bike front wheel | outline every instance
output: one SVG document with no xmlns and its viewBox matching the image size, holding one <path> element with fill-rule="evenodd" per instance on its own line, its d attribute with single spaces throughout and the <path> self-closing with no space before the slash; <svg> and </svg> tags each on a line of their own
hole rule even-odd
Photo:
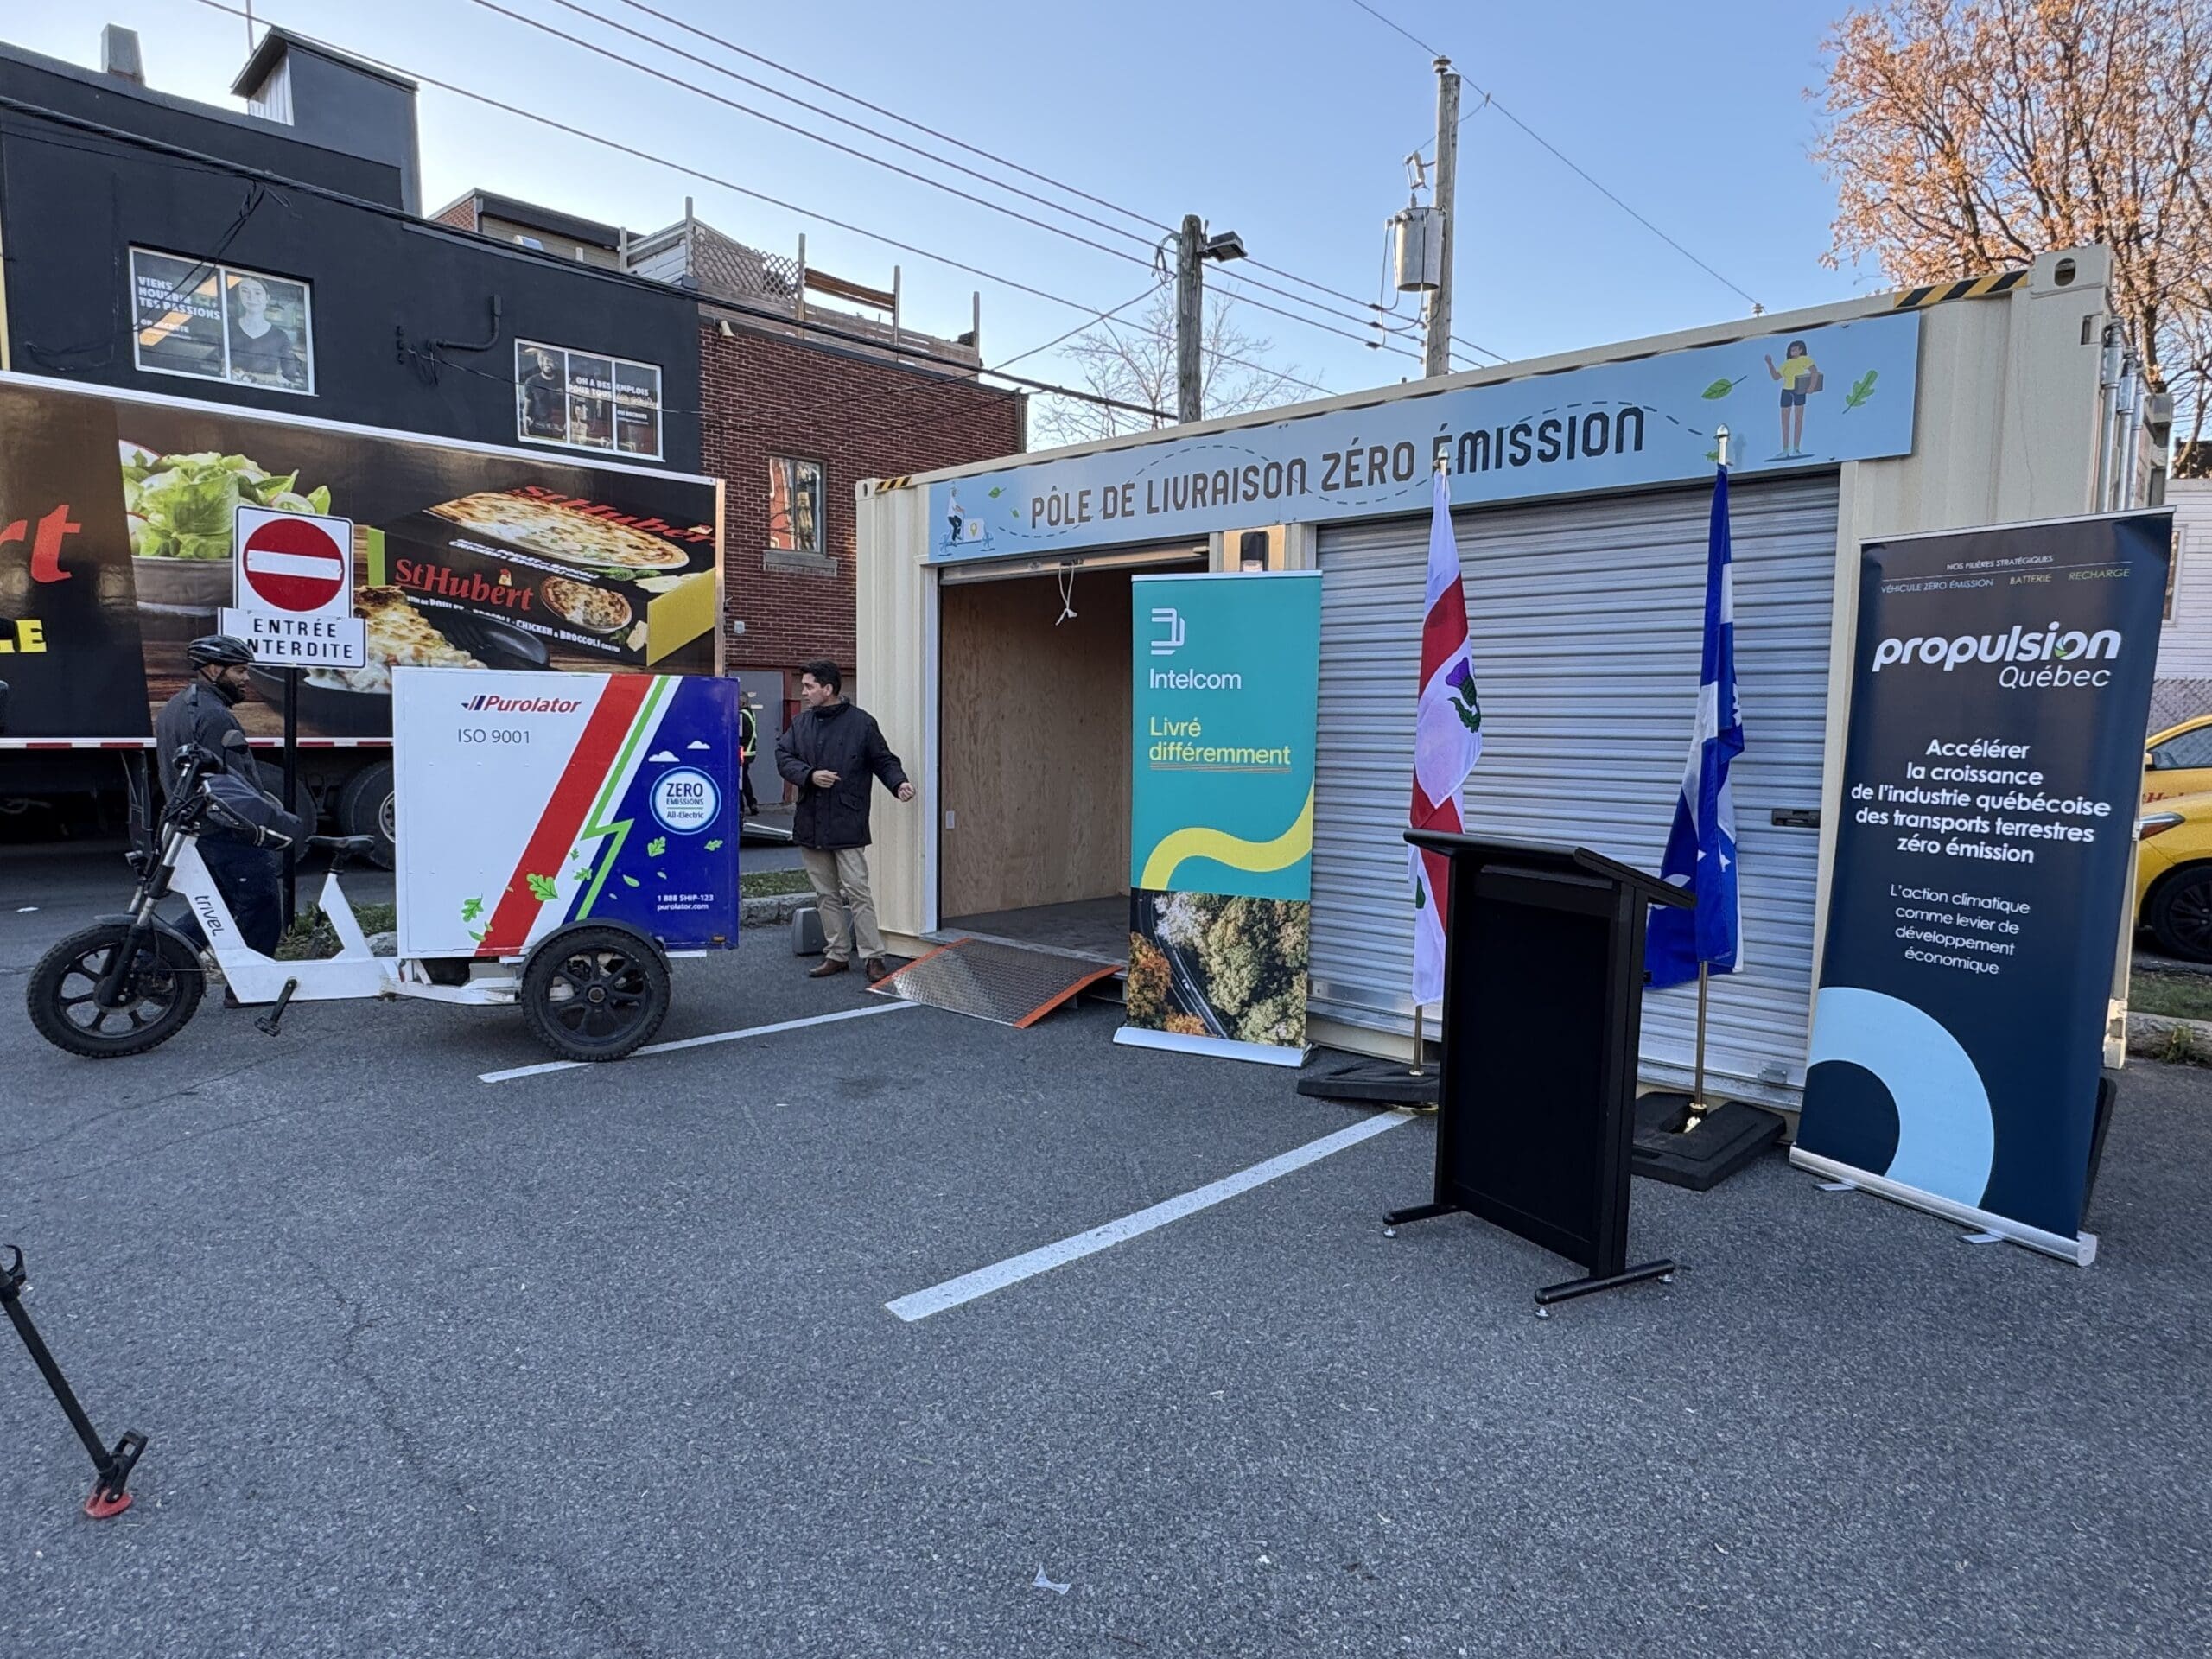
<svg viewBox="0 0 2212 1659">
<path fill-rule="evenodd" d="M 205 974 L 197 957 L 183 943 L 159 932 L 143 936 L 125 974 L 119 1004 L 102 1007 L 98 991 L 117 953 L 129 948 L 130 930 L 125 923 L 104 923 L 70 936 L 49 950 L 32 971 L 25 995 L 31 1022 L 41 1036 L 68 1052 L 91 1058 L 115 1058 L 147 1052 L 174 1036 L 194 1015 L 203 995 Z"/>
</svg>

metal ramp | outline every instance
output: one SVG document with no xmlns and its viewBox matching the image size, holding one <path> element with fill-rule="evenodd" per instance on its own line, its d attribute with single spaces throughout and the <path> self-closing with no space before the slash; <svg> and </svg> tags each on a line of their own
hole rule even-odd
<svg viewBox="0 0 2212 1659">
<path fill-rule="evenodd" d="M 1122 964 L 998 940 L 969 937 L 956 939 L 891 972 L 870 988 L 870 994 L 900 999 L 1024 1030 L 1090 986 L 1123 972 Z"/>
</svg>

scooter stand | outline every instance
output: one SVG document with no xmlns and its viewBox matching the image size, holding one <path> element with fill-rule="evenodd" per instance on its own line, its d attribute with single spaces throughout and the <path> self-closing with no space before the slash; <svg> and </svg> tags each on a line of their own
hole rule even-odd
<svg viewBox="0 0 2212 1659">
<path fill-rule="evenodd" d="M 96 1470 L 96 1483 L 82 1507 L 87 1517 L 105 1520 L 130 1508 L 132 1497 L 126 1489 L 128 1480 L 147 1444 L 146 1435 L 133 1430 L 122 1435 L 111 1451 L 104 1447 L 93 1427 L 22 1303 L 22 1294 L 29 1288 L 21 1248 L 9 1245 L 5 1262 L 0 1262 L 0 1303 L 90 1456 Z"/>
</svg>

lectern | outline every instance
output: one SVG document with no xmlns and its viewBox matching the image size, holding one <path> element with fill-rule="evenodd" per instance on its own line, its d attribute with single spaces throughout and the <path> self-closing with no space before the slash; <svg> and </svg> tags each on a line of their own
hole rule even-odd
<svg viewBox="0 0 2212 1659">
<path fill-rule="evenodd" d="M 1446 833 L 1408 831 L 1407 841 L 1450 857 L 1441 1059 L 1433 1202 L 1389 1214 L 1388 1226 L 1464 1210 L 1583 1265 L 1587 1276 L 1536 1290 L 1539 1317 L 1555 1301 L 1672 1274 L 1671 1259 L 1627 1265 L 1627 1230 L 1647 906 L 1693 905 L 1692 895 L 1588 849 L 1511 842 Z"/>
</svg>

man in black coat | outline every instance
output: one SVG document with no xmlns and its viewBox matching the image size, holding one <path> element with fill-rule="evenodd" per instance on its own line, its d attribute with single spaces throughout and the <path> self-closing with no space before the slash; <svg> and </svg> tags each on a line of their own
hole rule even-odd
<svg viewBox="0 0 2212 1659">
<path fill-rule="evenodd" d="M 777 741 L 779 773 L 799 789 L 792 835 L 816 896 L 825 937 L 825 957 L 810 976 L 822 977 L 846 971 L 856 942 L 871 983 L 887 972 L 866 862 L 873 783 L 879 779 L 901 803 L 912 801 L 915 792 L 897 757 L 887 749 L 875 719 L 842 697 L 842 673 L 833 661 L 817 660 L 804 664 L 799 690 L 806 706 Z"/>
</svg>

